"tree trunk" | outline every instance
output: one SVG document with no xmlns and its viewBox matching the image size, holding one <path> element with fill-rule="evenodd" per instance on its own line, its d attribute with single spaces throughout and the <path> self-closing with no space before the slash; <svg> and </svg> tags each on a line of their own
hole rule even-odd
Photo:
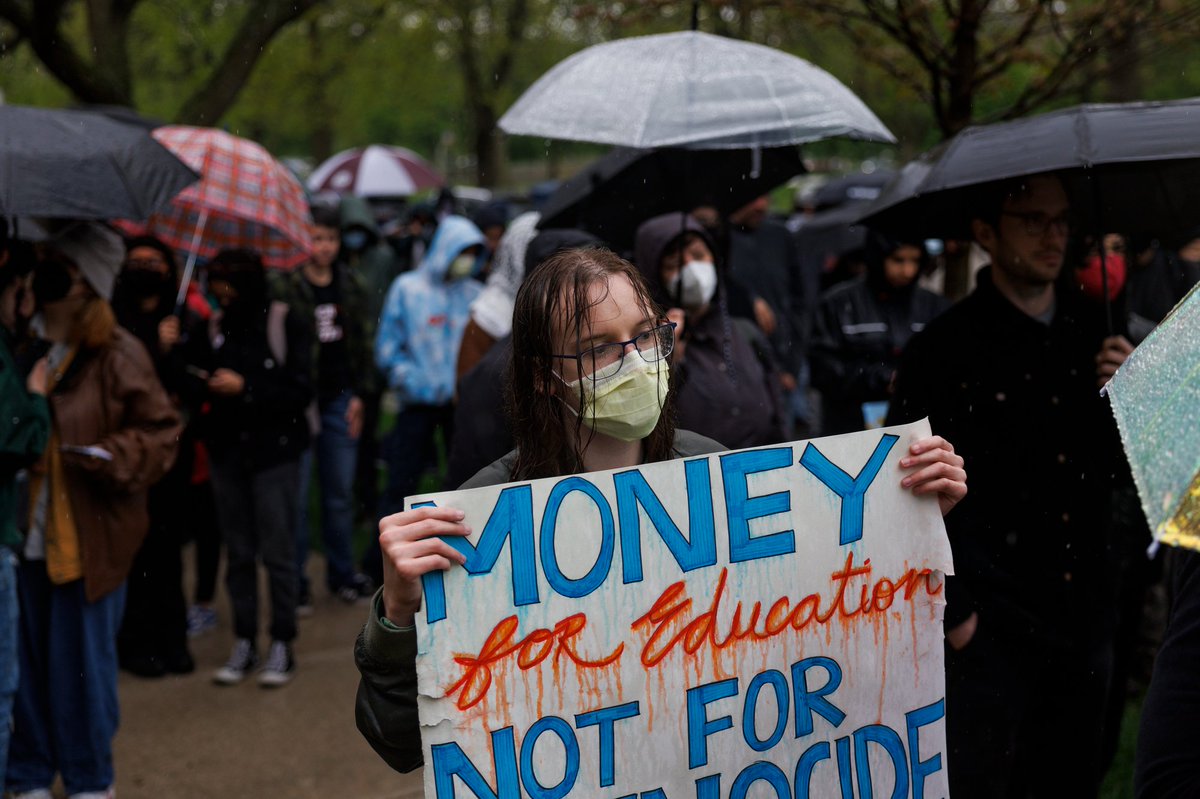
<svg viewBox="0 0 1200 799">
<path fill-rule="evenodd" d="M 478 185 L 487 188 L 493 188 L 501 182 L 502 161 L 500 136 L 496 124 L 497 119 L 494 109 L 488 103 L 479 103 L 472 106 L 472 125 L 474 149 L 476 160 L 476 173 Z"/>
<path fill-rule="evenodd" d="M 331 74 L 325 63 L 323 43 L 317 21 L 309 19 L 306 30 L 309 47 L 309 62 L 311 69 L 308 81 L 308 106 L 311 111 L 312 127 L 309 141 L 311 154 L 318 165 L 333 155 L 334 128 L 333 123 L 335 111 L 330 102 L 328 86 Z"/>
<path fill-rule="evenodd" d="M 950 68 L 946 84 L 947 95 L 944 113 L 939 122 L 943 135 L 949 138 L 971 124 L 973 117 L 973 103 L 975 88 L 975 80 L 978 68 L 978 35 L 983 9 L 979 0 L 963 0 L 958 20 L 953 32 Z"/>
<path fill-rule="evenodd" d="M 20 35 L 28 41 L 34 53 L 51 74 L 81 102 L 131 106 L 133 98 L 127 84 L 124 88 L 109 81 L 108 76 L 100 73 L 90 59 L 86 59 L 62 36 L 61 25 L 64 13 L 62 2 L 46 0 L 31 4 L 31 8 L 25 9 L 24 4 L 5 1 L 0 3 L 0 12 L 5 20 L 15 27 Z"/>
<path fill-rule="evenodd" d="M 88 29 L 93 52 L 93 67 L 98 79 L 110 88 L 118 96 L 129 98 L 128 106 L 133 104 L 133 83 L 128 48 L 129 8 L 119 7 L 111 0 L 87 0 Z"/>
<path fill-rule="evenodd" d="M 323 0 L 259 0 L 248 10 L 233 38 L 215 68 L 205 81 L 183 105 L 177 115 L 179 123 L 198 125 L 215 125 L 233 103 L 272 38 L 289 23 L 319 4 Z"/>
</svg>

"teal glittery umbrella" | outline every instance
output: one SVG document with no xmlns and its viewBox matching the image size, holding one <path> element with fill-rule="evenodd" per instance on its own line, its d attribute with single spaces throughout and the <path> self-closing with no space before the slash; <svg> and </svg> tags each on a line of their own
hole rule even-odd
<svg viewBox="0 0 1200 799">
<path fill-rule="evenodd" d="M 1196 286 L 1133 353 L 1107 386 L 1127 455 L 1147 520 L 1157 541 L 1200 550 L 1200 286 Z"/>
</svg>

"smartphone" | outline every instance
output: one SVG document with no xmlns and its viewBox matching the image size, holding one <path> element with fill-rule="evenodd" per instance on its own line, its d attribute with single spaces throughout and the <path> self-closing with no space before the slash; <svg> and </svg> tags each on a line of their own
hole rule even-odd
<svg viewBox="0 0 1200 799">
<path fill-rule="evenodd" d="M 108 462 L 112 462 L 113 458 L 112 453 L 101 447 L 95 446 L 61 445 L 60 452 L 76 454 Z"/>
</svg>

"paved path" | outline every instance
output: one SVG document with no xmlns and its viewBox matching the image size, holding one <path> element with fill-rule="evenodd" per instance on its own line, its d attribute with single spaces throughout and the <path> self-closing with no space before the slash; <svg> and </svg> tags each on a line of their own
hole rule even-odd
<svg viewBox="0 0 1200 799">
<path fill-rule="evenodd" d="M 122 722 L 115 744 L 118 795 L 122 799 L 273 798 L 358 797 L 362 799 L 418 799 L 422 796 L 420 774 L 401 775 L 391 771 L 358 734 L 354 724 L 353 704 L 358 678 L 352 657 L 352 644 L 366 616 L 367 605 L 349 606 L 332 597 L 317 595 L 315 616 L 301 620 L 296 650 L 298 673 L 291 685 L 272 691 L 260 689 L 252 679 L 234 688 L 213 686 L 210 674 L 224 662 L 232 642 L 228 608 L 220 606 L 221 627 L 191 642 L 198 669 L 194 675 L 145 681 L 122 673 L 119 686 Z M 314 579 L 314 591 L 323 583 Z M 260 641 L 260 652 L 268 643 Z"/>
</svg>

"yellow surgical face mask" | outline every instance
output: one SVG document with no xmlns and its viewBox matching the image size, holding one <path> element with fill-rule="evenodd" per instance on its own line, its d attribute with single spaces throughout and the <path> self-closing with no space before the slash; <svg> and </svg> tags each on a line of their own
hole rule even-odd
<svg viewBox="0 0 1200 799">
<path fill-rule="evenodd" d="M 565 384 L 578 399 L 583 396 L 583 421 L 596 432 L 624 441 L 638 441 L 648 436 L 658 423 L 669 386 L 669 370 L 666 358 L 649 364 L 633 352 L 626 356 L 627 362 L 621 370 L 611 377 L 595 380 L 589 376 Z M 574 411 L 579 403 L 567 405 Z"/>
</svg>

